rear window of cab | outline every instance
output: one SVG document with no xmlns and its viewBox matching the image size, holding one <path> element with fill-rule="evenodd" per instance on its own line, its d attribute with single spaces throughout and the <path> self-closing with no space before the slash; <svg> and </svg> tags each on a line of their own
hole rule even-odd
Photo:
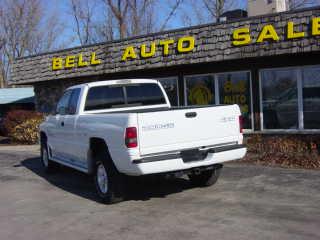
<svg viewBox="0 0 320 240">
<path fill-rule="evenodd" d="M 142 106 L 151 105 L 166 104 L 165 98 L 160 88 L 157 84 L 151 83 L 144 83 L 142 84 L 137 84 L 122 86 L 101 86 L 91 87 L 88 92 L 85 104 L 85 111 L 106 109 L 115 108 L 127 107 L 134 106 Z"/>
</svg>

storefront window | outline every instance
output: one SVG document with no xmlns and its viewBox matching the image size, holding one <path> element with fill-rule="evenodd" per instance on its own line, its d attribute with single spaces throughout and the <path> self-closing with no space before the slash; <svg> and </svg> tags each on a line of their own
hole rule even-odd
<svg viewBox="0 0 320 240">
<path fill-rule="evenodd" d="M 241 112 L 244 118 L 244 129 L 252 129 L 252 119 L 251 96 L 251 90 L 250 71 L 236 72 L 203 75 L 187 76 L 185 78 L 185 87 L 186 85 L 185 93 L 186 105 L 198 105 L 221 104 L 237 104 L 241 107 Z"/>
<path fill-rule="evenodd" d="M 233 72 L 235 73 L 230 73 L 218 74 L 219 96 L 220 104 L 238 104 L 240 107 L 242 115 L 244 118 L 244 129 L 252 129 L 252 121 L 251 116 L 252 111 L 251 107 L 250 82 L 250 72 Z"/>
<path fill-rule="evenodd" d="M 185 77 L 186 93 L 186 101 L 187 105 L 204 105 L 215 104 L 215 87 L 214 76 L 212 75 L 199 75 L 197 76 L 189 76 Z"/>
<path fill-rule="evenodd" d="M 261 73 L 262 101 L 263 117 L 263 129 L 295 129 L 299 127 L 298 120 L 298 102 L 297 98 L 298 94 L 297 89 L 297 75 L 295 69 L 283 70 L 263 70 Z"/>
<path fill-rule="evenodd" d="M 261 71 L 261 90 L 262 94 L 261 99 L 261 105 L 263 112 L 263 129 L 320 129 L 320 66 L 311 66 L 309 67 L 298 67 L 287 69 L 270 69 Z"/>
<path fill-rule="evenodd" d="M 178 78 L 176 77 L 170 77 L 168 78 L 164 78 L 158 79 L 162 85 L 166 92 L 169 99 L 171 105 L 173 106 L 177 106 L 179 105 L 179 101 L 178 94 L 179 96 L 178 90 L 178 86 L 177 81 L 178 83 Z"/>
<path fill-rule="evenodd" d="M 320 129 L 320 67 L 308 67 L 303 69 L 302 88 L 303 101 L 304 129 Z"/>
</svg>

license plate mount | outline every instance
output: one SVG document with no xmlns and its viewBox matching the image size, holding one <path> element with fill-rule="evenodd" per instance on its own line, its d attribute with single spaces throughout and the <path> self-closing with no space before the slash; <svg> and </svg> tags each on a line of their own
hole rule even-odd
<svg viewBox="0 0 320 240">
<path fill-rule="evenodd" d="M 181 151 L 181 157 L 183 160 L 183 162 L 191 162 L 204 160 L 207 156 L 208 152 L 206 151 L 201 151 L 198 149 L 191 149 L 187 150 Z"/>
</svg>

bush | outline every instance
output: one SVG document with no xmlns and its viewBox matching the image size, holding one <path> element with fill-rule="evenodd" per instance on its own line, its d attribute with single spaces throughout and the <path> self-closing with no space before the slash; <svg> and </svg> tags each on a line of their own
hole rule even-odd
<svg viewBox="0 0 320 240">
<path fill-rule="evenodd" d="M 284 167 L 315 169 L 320 169 L 320 136 L 315 134 L 301 135 L 297 134 L 285 135 L 269 135 L 253 134 L 246 137 L 246 143 L 248 151 L 247 156 L 241 161 L 272 166 L 273 165 Z"/>
<path fill-rule="evenodd" d="M 12 141 L 17 142 L 31 144 L 37 143 L 39 138 L 39 124 L 44 120 L 44 115 L 40 113 L 33 111 L 19 110 L 9 111 L 4 120 L 4 126 L 6 133 L 11 139 Z"/>
<path fill-rule="evenodd" d="M 11 136 L 14 141 L 21 142 L 29 144 L 34 144 L 38 142 L 39 138 L 39 126 L 43 119 L 37 118 L 31 118 L 20 124 L 16 126 L 12 132 L 12 134 Z"/>
<path fill-rule="evenodd" d="M 33 118 L 42 118 L 42 114 L 34 111 L 20 110 L 12 110 L 6 114 L 4 121 L 4 128 L 7 134 L 10 135 L 10 134 L 17 125 L 21 124 L 27 120 Z"/>
</svg>

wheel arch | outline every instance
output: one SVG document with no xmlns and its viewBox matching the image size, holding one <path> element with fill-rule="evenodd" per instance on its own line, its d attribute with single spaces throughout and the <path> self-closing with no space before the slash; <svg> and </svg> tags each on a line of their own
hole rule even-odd
<svg viewBox="0 0 320 240">
<path fill-rule="evenodd" d="M 97 159 L 98 153 L 99 155 L 102 151 L 103 152 L 107 154 L 107 159 L 111 161 L 114 164 L 106 142 L 103 138 L 95 137 L 93 137 L 89 139 L 89 147 L 87 159 L 88 159 L 88 173 L 91 174 L 94 172 L 95 167 Z"/>
</svg>

